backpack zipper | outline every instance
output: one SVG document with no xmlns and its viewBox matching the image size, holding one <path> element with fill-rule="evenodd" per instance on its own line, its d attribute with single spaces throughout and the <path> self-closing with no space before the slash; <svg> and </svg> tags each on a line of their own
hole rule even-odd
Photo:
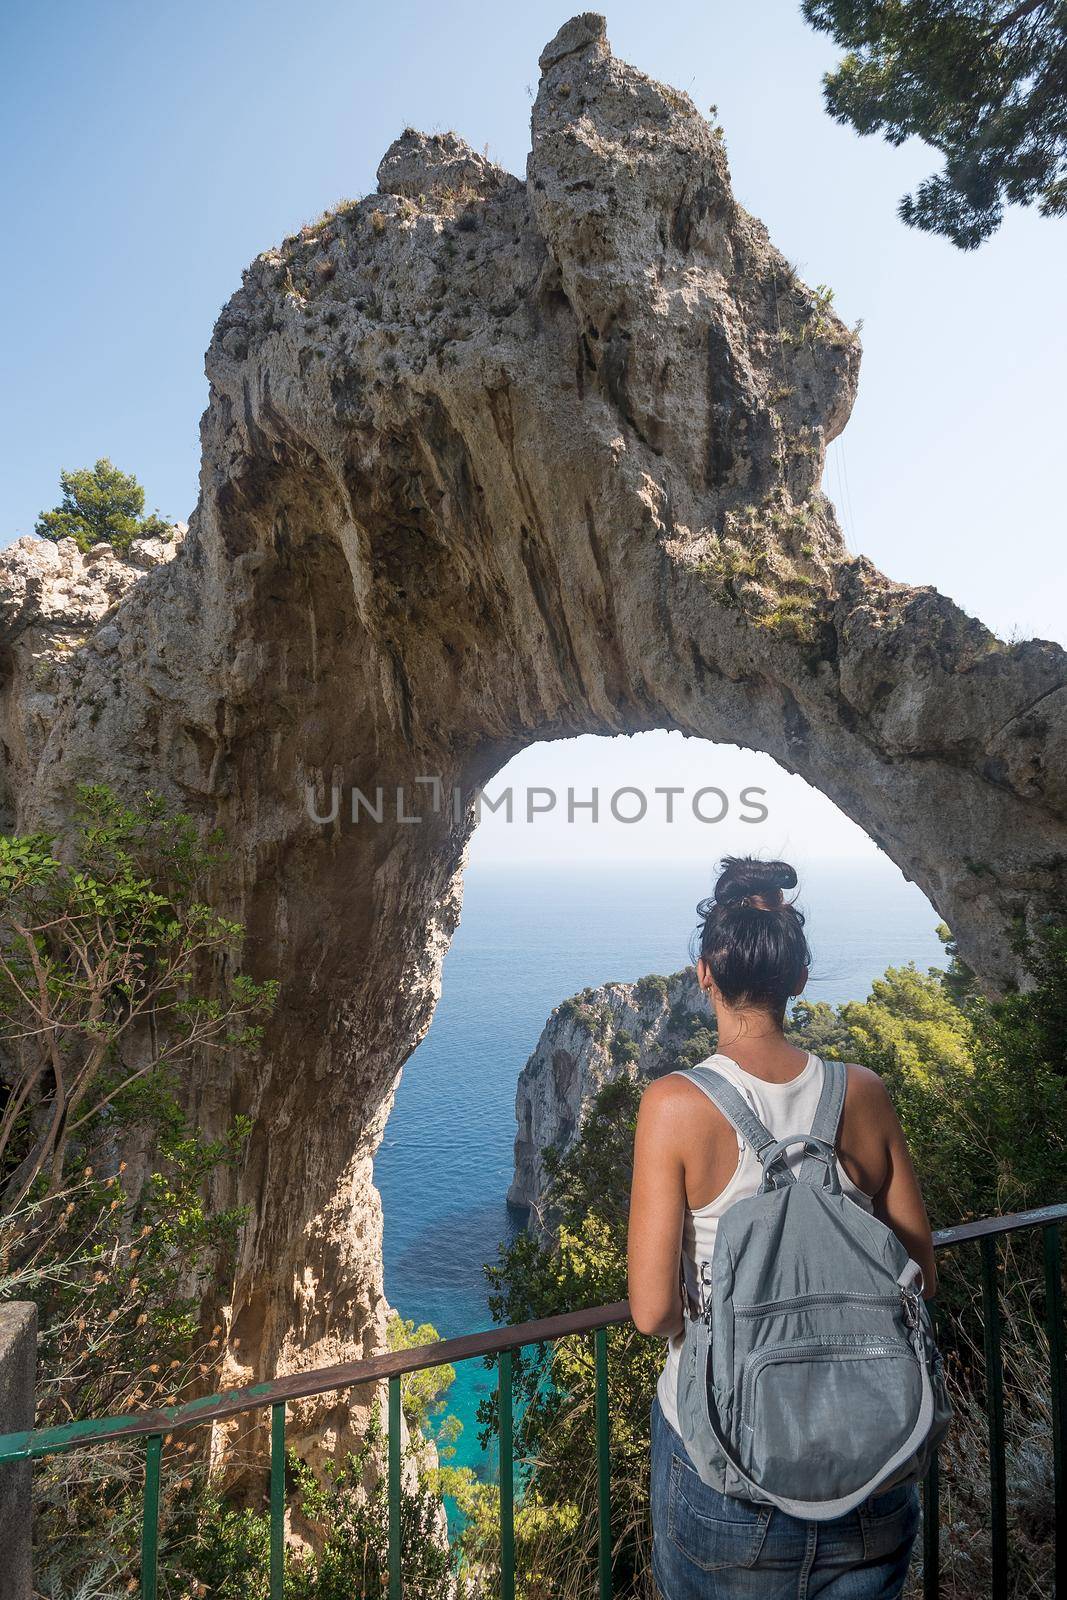
<svg viewBox="0 0 1067 1600">
<path fill-rule="evenodd" d="M 734 1316 L 738 1318 L 753 1318 L 788 1311 L 803 1309 L 810 1306 L 834 1303 L 859 1303 L 871 1306 L 895 1307 L 901 1304 L 902 1294 L 872 1294 L 844 1291 L 810 1292 L 800 1296 L 749 1304 L 735 1304 L 733 1308 Z"/>
<path fill-rule="evenodd" d="M 739 1423 L 745 1425 L 745 1418 L 751 1406 L 751 1394 L 756 1378 L 764 1366 L 785 1362 L 817 1359 L 824 1355 L 840 1354 L 853 1358 L 875 1358 L 907 1356 L 916 1360 L 916 1354 L 911 1345 L 903 1341 L 888 1340 L 858 1335 L 852 1337 L 843 1336 L 831 1341 L 812 1340 L 800 1342 L 791 1346 L 774 1346 L 751 1357 L 743 1375 Z"/>
</svg>

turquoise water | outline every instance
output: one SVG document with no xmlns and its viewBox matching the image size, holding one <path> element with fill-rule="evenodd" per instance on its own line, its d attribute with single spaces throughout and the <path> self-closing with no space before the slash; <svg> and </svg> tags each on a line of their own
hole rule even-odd
<svg viewBox="0 0 1067 1600">
<path fill-rule="evenodd" d="M 675 971 L 687 963 L 696 900 L 711 889 L 707 866 L 661 862 L 553 866 L 473 865 L 466 880 L 461 924 L 445 962 L 442 995 L 430 1031 L 405 1068 L 374 1170 L 384 1209 L 385 1289 L 390 1302 L 405 1317 L 432 1322 L 443 1338 L 491 1326 L 482 1267 L 516 1231 L 504 1199 L 512 1173 L 515 1082 L 550 1012 L 559 1001 L 587 985 Z M 809 866 L 802 879 L 802 897 L 814 959 L 807 997 L 836 1003 L 867 997 L 871 983 L 888 966 L 915 960 L 920 967 L 944 963 L 935 914 L 924 896 L 885 859 Z M 474 1412 L 493 1384 L 493 1373 L 478 1360 L 461 1364 L 448 1406 L 464 1424 L 453 1461 L 491 1474 L 495 1467 L 479 1450 Z"/>
</svg>

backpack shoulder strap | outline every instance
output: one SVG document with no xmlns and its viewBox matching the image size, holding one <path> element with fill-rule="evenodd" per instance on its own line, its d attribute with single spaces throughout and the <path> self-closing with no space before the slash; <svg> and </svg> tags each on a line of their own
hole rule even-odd
<svg viewBox="0 0 1067 1600">
<path fill-rule="evenodd" d="M 847 1085 L 847 1068 L 842 1062 L 824 1059 L 822 1088 L 810 1130 L 811 1136 L 835 1149 Z M 826 1163 L 818 1155 L 808 1154 L 804 1160 L 799 1175 L 802 1180 L 821 1183 Z"/>
<path fill-rule="evenodd" d="M 679 1069 L 679 1075 L 685 1076 L 697 1085 L 717 1107 L 761 1161 L 762 1153 L 778 1142 L 737 1089 L 724 1075 L 709 1067 L 702 1065 L 691 1069 Z"/>
</svg>

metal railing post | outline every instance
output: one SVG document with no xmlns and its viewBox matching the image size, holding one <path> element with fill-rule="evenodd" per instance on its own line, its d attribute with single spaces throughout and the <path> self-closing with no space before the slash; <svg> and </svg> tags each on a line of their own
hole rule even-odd
<svg viewBox="0 0 1067 1600">
<path fill-rule="evenodd" d="M 285 1442 L 286 1408 L 282 1401 L 271 1406 L 270 1517 L 270 1600 L 283 1600 L 285 1569 Z"/>
<path fill-rule="evenodd" d="M 1052 1224 L 1043 1229 L 1046 1299 L 1046 1322 L 1050 1355 L 1050 1399 L 1051 1403 L 1055 1514 L 1054 1523 L 1054 1595 L 1057 1600 L 1067 1600 L 1067 1481 L 1065 1477 L 1065 1451 L 1067 1447 L 1067 1372 L 1060 1239 L 1058 1225 Z"/>
<path fill-rule="evenodd" d="M 159 1515 L 162 1436 L 154 1433 L 148 1439 L 146 1448 L 141 1550 L 141 1600 L 157 1600 Z"/>
<path fill-rule="evenodd" d="M 611 1517 L 610 1510 L 610 1443 L 608 1397 L 607 1348 L 607 1329 L 601 1328 L 595 1331 L 596 1429 L 598 1484 L 598 1554 L 599 1600 L 611 1600 L 612 1588 Z"/>
<path fill-rule="evenodd" d="M 1007 1595 L 1008 1553 L 1003 1380 L 996 1239 L 988 1234 L 981 1239 L 984 1339 L 990 1460 L 991 1561 L 992 1595 L 998 1597 Z"/>
<path fill-rule="evenodd" d="M 923 1485 L 923 1600 L 939 1600 L 940 1594 L 940 1478 L 938 1453 L 934 1451 Z M 928 1308 L 935 1337 L 937 1330 L 936 1308 L 931 1304 Z"/>
<path fill-rule="evenodd" d="M 389 1600 L 402 1600 L 401 1503 L 401 1386 L 399 1374 L 389 1378 L 388 1425 L 388 1530 Z"/>
<path fill-rule="evenodd" d="M 512 1403 L 513 1351 L 508 1347 L 500 1352 L 498 1360 L 499 1456 L 500 1533 L 501 1551 L 501 1600 L 514 1600 L 515 1588 L 513 1447 L 513 1407 Z"/>
</svg>

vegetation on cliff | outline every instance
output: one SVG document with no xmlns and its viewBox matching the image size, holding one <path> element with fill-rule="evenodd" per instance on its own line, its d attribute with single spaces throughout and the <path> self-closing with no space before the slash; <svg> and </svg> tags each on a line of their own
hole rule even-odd
<svg viewBox="0 0 1067 1600">
<path fill-rule="evenodd" d="M 0 1298 L 34 1301 L 39 1313 L 38 1427 L 166 1403 L 193 1386 L 206 1387 L 219 1357 L 222 1328 L 200 1325 L 201 1288 L 211 1273 L 223 1270 L 243 1215 L 238 1208 L 208 1204 L 211 1182 L 238 1159 L 248 1126 L 238 1118 L 220 1139 L 208 1139 L 188 1123 L 179 1106 L 176 1075 L 195 1048 L 247 1051 L 256 1047 L 275 989 L 236 974 L 225 984 L 207 982 L 212 969 L 233 956 L 241 930 L 205 905 L 202 886 L 220 851 L 217 838 L 200 841 L 188 817 L 171 815 L 155 796 L 128 807 L 104 786 L 83 786 L 63 851 L 45 834 L 0 837 Z M 46 1596 L 104 1592 L 135 1564 L 139 1534 L 142 1463 L 137 1447 L 121 1446 L 50 1457 L 35 1475 L 37 1583 Z M 189 1488 L 181 1466 L 169 1475 L 179 1499 Z M 172 1465 L 180 1464 L 185 1446 L 174 1446 Z"/>
<path fill-rule="evenodd" d="M 60 471 L 62 498 L 59 505 L 39 515 L 34 532 L 54 542 L 71 537 L 84 555 L 96 544 L 108 544 L 119 553 L 126 551 L 135 539 L 171 537 L 171 525 L 156 512 L 144 516 L 145 491 L 135 477 L 120 470 L 107 458 L 99 458 L 92 468 Z"/>
</svg>

